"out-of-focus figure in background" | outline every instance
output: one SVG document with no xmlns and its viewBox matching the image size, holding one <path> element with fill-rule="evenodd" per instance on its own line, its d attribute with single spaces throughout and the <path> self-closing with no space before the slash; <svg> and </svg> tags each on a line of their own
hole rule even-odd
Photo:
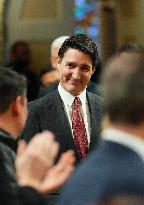
<svg viewBox="0 0 144 205">
<path fill-rule="evenodd" d="M 59 49 L 64 41 L 70 36 L 60 36 L 53 40 L 50 47 L 50 61 L 51 65 L 47 65 L 44 69 L 43 68 L 40 74 L 40 78 L 41 86 L 38 97 L 41 97 L 56 89 L 58 87 L 59 81 L 59 76 L 57 66 L 58 53 Z"/>
<path fill-rule="evenodd" d="M 38 97 L 41 97 L 47 94 L 52 91 L 58 87 L 59 81 L 58 71 L 57 69 L 50 66 L 46 66 L 40 73 L 40 80 L 41 86 L 40 88 Z"/>
<path fill-rule="evenodd" d="M 50 48 L 50 59 L 51 65 L 52 67 L 57 69 L 57 65 L 58 53 L 61 46 L 66 39 L 70 37 L 68 36 L 61 36 L 59 37 L 58 37 L 55 39 L 53 41 Z"/>
<path fill-rule="evenodd" d="M 59 82 L 58 77 L 58 73 L 57 69 L 54 68 L 50 66 L 47 66 L 47 67 L 43 69 L 40 73 L 40 81 L 42 86 L 45 87 L 53 85 L 55 82 Z"/>
<path fill-rule="evenodd" d="M 26 76 L 28 82 L 28 86 L 27 93 L 28 101 L 31 101 L 37 98 L 39 89 L 39 82 L 37 77 L 30 69 L 30 64 L 32 59 L 31 58 L 31 52 L 30 47 L 28 43 L 29 42 L 23 41 L 18 41 L 13 44 L 12 45 L 10 49 L 10 57 L 9 62 L 7 66 L 8 67 L 9 67 L 13 70 L 17 72 Z"/>
</svg>

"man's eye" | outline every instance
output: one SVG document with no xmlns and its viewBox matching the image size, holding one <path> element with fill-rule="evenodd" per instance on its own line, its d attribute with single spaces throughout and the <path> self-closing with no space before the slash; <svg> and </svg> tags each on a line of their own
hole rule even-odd
<svg viewBox="0 0 144 205">
<path fill-rule="evenodd" d="M 74 67 L 74 65 L 73 64 L 69 64 L 66 66 L 70 69 L 73 69 Z"/>
<path fill-rule="evenodd" d="M 89 71 L 90 70 L 89 67 L 81 67 L 81 70 L 85 71 Z"/>
</svg>

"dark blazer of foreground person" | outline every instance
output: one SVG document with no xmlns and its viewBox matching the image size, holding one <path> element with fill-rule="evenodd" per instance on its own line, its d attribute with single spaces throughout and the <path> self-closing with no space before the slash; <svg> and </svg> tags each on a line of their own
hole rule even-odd
<svg viewBox="0 0 144 205">
<path fill-rule="evenodd" d="M 104 140 L 92 154 L 86 163 L 78 168 L 74 175 L 65 188 L 62 194 L 61 205 L 67 205 L 67 204 L 71 205 L 75 204 L 76 205 L 85 205 L 104 200 L 110 197 L 119 195 L 120 194 L 131 194 L 140 196 L 144 196 L 144 163 L 142 159 L 134 152 L 130 149 L 117 143 L 112 142 Z"/>
<path fill-rule="evenodd" d="M 8 133 L 3 130 L 0 130 L 0 204 L 9 205 L 32 205 L 36 204 L 39 205 L 46 204 L 46 198 L 31 187 L 22 187 L 18 186 L 15 171 L 15 163 L 16 153 L 15 153 L 17 145 L 15 140 Z"/>
</svg>

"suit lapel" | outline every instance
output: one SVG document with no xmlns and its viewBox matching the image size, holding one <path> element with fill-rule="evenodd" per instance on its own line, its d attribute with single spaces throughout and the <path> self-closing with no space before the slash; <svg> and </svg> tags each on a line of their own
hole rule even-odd
<svg viewBox="0 0 144 205">
<path fill-rule="evenodd" d="M 77 152 L 76 149 L 73 139 L 73 138 L 70 125 L 67 115 L 66 111 L 65 110 L 63 102 L 58 92 L 57 90 L 55 101 L 54 103 L 54 107 L 56 114 L 56 121 L 57 127 L 58 125 L 62 133 L 63 131 L 64 133 L 64 134 L 63 138 L 68 145 L 68 147 L 72 148 L 76 152 Z"/>
<path fill-rule="evenodd" d="M 93 95 L 94 94 L 92 94 L 88 92 L 87 93 L 87 97 L 90 114 L 91 126 L 90 144 L 90 148 L 91 148 L 96 144 L 97 144 L 98 139 L 101 131 L 101 115 L 100 104 L 99 106 L 95 99 Z"/>
<path fill-rule="evenodd" d="M 59 139 L 61 142 L 65 144 L 65 146 L 75 150 L 76 156 L 79 160 L 79 156 L 78 154 L 74 143 L 70 125 L 69 122 L 64 106 L 63 102 L 58 92 L 59 91 L 56 91 L 50 104 L 51 108 L 49 110 L 51 109 L 50 113 L 55 113 L 54 121 L 56 125 L 55 127 L 58 127 L 58 134 L 61 133 L 60 136 L 62 136 L 62 139 Z M 101 115 L 101 111 L 99 106 L 96 101 L 95 97 L 92 96 L 94 95 L 88 92 L 87 93 L 87 97 L 90 114 L 91 127 L 90 146 L 90 150 L 96 143 L 97 145 L 98 138 L 100 134 Z M 57 132 L 56 129 L 55 132 Z"/>
</svg>

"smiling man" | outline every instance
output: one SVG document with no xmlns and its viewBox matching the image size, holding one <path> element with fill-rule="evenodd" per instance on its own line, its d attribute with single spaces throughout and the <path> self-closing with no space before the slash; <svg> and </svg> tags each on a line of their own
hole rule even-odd
<svg viewBox="0 0 144 205">
<path fill-rule="evenodd" d="M 59 58 L 57 62 L 57 66 L 59 71 L 60 79 L 60 83 L 57 89 L 49 94 L 29 104 L 29 115 L 26 127 L 22 135 L 22 138 L 29 142 L 33 135 L 44 130 L 48 130 L 52 131 L 55 135 L 57 140 L 60 144 L 60 154 L 72 148 L 75 152 L 77 161 L 78 162 L 86 157 L 88 153 L 94 146 L 97 142 L 100 134 L 101 126 L 101 100 L 98 96 L 88 92 L 86 90 L 87 85 L 93 73 L 97 66 L 98 62 L 98 55 L 97 48 L 94 42 L 90 38 L 83 34 L 75 34 L 66 39 L 59 50 L 58 54 Z"/>
</svg>

